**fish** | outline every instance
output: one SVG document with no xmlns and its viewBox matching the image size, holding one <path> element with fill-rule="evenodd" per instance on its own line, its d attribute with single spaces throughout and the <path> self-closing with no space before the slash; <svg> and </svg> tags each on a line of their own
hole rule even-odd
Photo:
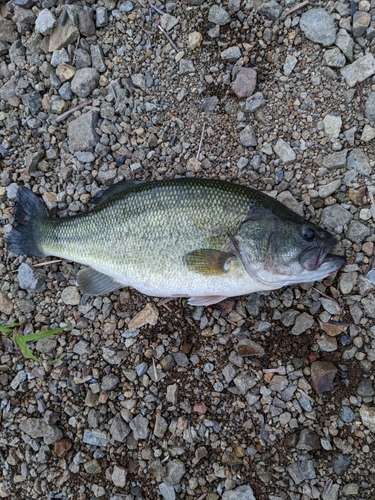
<svg viewBox="0 0 375 500">
<path fill-rule="evenodd" d="M 301 216 L 271 197 L 250 187 L 215 179 L 181 178 L 153 181 L 121 181 L 100 192 L 92 201 L 92 209 L 79 214 L 63 217 L 52 217 L 38 196 L 24 186 L 18 187 L 15 213 L 16 225 L 12 229 L 8 238 L 8 246 L 11 253 L 38 257 L 55 256 L 88 266 L 77 273 L 77 281 L 82 293 L 90 295 L 104 295 L 123 287 L 131 287 L 149 296 L 171 298 L 188 298 L 189 305 L 204 306 L 217 303 L 229 297 L 247 295 L 254 292 L 278 289 L 284 286 L 320 280 L 344 266 L 345 257 L 329 253 L 338 241 L 332 234 Z"/>
</svg>

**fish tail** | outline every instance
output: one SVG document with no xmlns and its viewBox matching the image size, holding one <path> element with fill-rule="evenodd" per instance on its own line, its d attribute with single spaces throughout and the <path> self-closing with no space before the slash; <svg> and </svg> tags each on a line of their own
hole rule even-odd
<svg viewBox="0 0 375 500">
<path fill-rule="evenodd" d="M 41 257 L 46 255 L 40 246 L 40 226 L 42 221 L 50 217 L 49 213 L 40 199 L 30 190 L 24 186 L 20 186 L 17 193 L 15 215 L 17 224 L 12 230 L 8 238 L 8 246 L 10 251 L 16 254 Z"/>
</svg>

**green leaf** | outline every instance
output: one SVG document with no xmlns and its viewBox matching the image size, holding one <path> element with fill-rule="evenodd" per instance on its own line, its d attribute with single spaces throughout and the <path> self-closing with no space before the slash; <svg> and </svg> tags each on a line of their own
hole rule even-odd
<svg viewBox="0 0 375 500">
<path fill-rule="evenodd" d="M 39 340 L 50 336 L 59 333 L 68 327 L 62 327 L 42 332 L 38 332 L 33 334 L 25 335 L 23 337 L 26 342 L 30 342 Z"/>
<path fill-rule="evenodd" d="M 40 361 L 31 351 L 27 345 L 26 341 L 25 341 L 23 336 L 16 334 L 15 333 L 14 338 L 14 339 L 17 344 L 23 353 L 25 357 L 32 359 L 37 362 L 41 362 Z"/>
</svg>

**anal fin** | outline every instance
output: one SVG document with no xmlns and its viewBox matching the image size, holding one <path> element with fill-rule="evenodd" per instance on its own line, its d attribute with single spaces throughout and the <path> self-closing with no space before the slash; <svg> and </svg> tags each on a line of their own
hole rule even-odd
<svg viewBox="0 0 375 500">
<path fill-rule="evenodd" d="M 91 268 L 86 268 L 78 272 L 77 276 L 77 280 L 79 287 L 84 294 L 95 295 L 104 295 L 109 293 L 117 289 L 124 287 L 124 285 L 117 282 L 112 278 Z"/>
<path fill-rule="evenodd" d="M 188 304 L 190 305 L 197 306 L 206 306 L 218 303 L 228 298 L 227 296 L 222 296 L 218 295 L 218 296 L 213 295 L 211 296 L 196 296 L 192 297 L 188 300 Z"/>
</svg>

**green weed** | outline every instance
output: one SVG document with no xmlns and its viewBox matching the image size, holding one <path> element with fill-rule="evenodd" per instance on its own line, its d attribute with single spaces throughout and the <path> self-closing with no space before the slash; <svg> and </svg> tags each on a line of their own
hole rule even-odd
<svg viewBox="0 0 375 500">
<path fill-rule="evenodd" d="M 32 352 L 28 346 L 28 343 L 37 341 L 55 334 L 59 333 L 67 327 L 61 327 L 45 331 L 26 335 L 22 335 L 17 332 L 18 323 L 13 323 L 9 325 L 4 325 L 0 326 L 0 334 L 3 334 L 3 343 L 11 335 L 13 340 L 18 346 L 22 352 L 24 356 L 37 362 L 42 362 Z M 47 363 L 51 364 L 55 363 L 63 358 L 67 354 L 64 354 L 58 358 L 52 360 Z"/>
</svg>

